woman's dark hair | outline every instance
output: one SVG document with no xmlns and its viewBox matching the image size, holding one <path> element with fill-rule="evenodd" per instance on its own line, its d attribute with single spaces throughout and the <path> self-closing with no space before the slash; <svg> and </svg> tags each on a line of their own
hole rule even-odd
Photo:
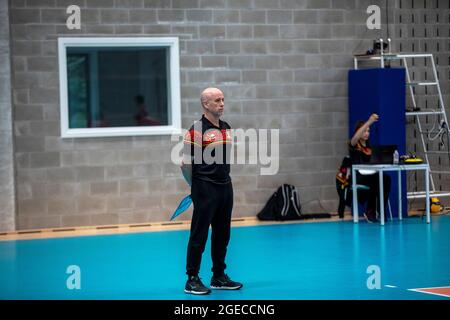
<svg viewBox="0 0 450 320">
<path fill-rule="evenodd" d="M 354 134 L 365 124 L 365 121 L 361 120 L 358 120 L 355 125 Z"/>
</svg>

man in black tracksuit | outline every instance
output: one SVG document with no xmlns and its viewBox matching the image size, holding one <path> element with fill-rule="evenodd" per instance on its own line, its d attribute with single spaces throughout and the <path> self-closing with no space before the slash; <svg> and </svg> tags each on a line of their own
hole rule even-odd
<svg viewBox="0 0 450 320">
<path fill-rule="evenodd" d="M 185 288 L 185 293 L 200 294 L 207 294 L 211 292 L 210 288 L 205 287 L 198 276 L 202 257 L 208 236 L 209 225 L 212 227 L 211 246 L 211 252 L 213 264 L 213 276 L 211 280 L 211 289 L 240 289 L 242 284 L 231 280 L 224 272 L 226 267 L 225 258 L 230 236 L 231 217 L 233 204 L 233 190 L 231 180 L 229 175 L 230 171 L 229 151 L 231 144 L 230 126 L 219 118 L 223 115 L 224 103 L 224 95 L 218 88 L 206 88 L 201 95 L 201 102 L 204 113 L 201 119 L 192 126 L 184 138 L 184 155 L 182 167 L 183 175 L 191 186 L 191 194 L 194 208 L 191 225 L 190 238 L 188 243 L 186 272 L 188 276 Z"/>
</svg>

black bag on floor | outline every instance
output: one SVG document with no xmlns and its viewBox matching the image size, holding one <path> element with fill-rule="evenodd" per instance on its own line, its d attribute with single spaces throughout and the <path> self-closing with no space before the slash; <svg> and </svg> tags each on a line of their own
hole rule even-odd
<svg viewBox="0 0 450 320">
<path fill-rule="evenodd" d="M 284 184 L 277 189 L 277 190 L 271 197 L 267 203 L 261 211 L 257 214 L 257 218 L 264 221 L 271 220 L 283 221 L 288 220 L 292 220 L 303 219 L 301 212 L 301 207 L 298 192 L 295 186 Z"/>
</svg>

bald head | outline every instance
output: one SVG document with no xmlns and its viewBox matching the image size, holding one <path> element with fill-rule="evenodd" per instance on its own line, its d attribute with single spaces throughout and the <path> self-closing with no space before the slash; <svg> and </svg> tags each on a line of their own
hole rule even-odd
<svg viewBox="0 0 450 320">
<path fill-rule="evenodd" d="M 218 119 L 222 116 L 224 107 L 224 94 L 220 89 L 212 87 L 204 89 L 201 95 L 201 103 L 205 114 L 212 117 Z"/>
<path fill-rule="evenodd" d="M 204 105 L 207 104 L 208 101 L 213 100 L 215 96 L 220 95 L 224 96 L 223 95 L 222 91 L 220 89 L 213 87 L 208 87 L 210 88 L 206 88 L 201 94 L 201 102 L 202 106 L 206 106 Z"/>
</svg>

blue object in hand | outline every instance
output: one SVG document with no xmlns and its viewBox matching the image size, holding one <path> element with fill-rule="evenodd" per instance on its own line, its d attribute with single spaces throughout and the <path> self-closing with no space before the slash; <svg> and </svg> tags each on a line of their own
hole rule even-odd
<svg viewBox="0 0 450 320">
<path fill-rule="evenodd" d="M 187 195 L 189 196 L 184 197 L 170 219 L 171 221 L 181 214 L 189 208 L 192 202 L 192 200 L 191 195 Z"/>
</svg>

